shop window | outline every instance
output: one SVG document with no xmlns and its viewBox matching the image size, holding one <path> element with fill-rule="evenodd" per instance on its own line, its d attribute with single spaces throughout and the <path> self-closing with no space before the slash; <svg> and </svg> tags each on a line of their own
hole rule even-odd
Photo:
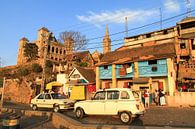
<svg viewBox="0 0 195 129">
<path fill-rule="evenodd" d="M 186 44 L 184 43 L 180 43 L 180 47 L 181 49 L 185 49 L 186 48 Z"/>
<path fill-rule="evenodd" d="M 148 61 L 148 63 L 149 65 L 153 65 L 157 64 L 157 60 L 152 60 Z"/>
</svg>

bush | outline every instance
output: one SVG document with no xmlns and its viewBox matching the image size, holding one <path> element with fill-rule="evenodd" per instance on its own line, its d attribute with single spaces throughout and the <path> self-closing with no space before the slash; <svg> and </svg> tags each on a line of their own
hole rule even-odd
<svg viewBox="0 0 195 129">
<path fill-rule="evenodd" d="M 32 65 L 32 71 L 36 73 L 38 73 L 42 72 L 43 69 L 42 68 L 39 64 L 35 63 L 33 64 Z"/>
<path fill-rule="evenodd" d="M 50 67 L 49 68 L 53 67 L 53 65 L 52 61 L 48 60 L 46 62 L 46 67 Z"/>
<path fill-rule="evenodd" d="M 17 72 L 18 75 L 21 76 L 25 76 L 29 74 L 29 70 L 25 68 L 21 68 L 23 69 L 19 69 Z"/>
<path fill-rule="evenodd" d="M 82 67 L 87 67 L 88 65 L 88 63 L 86 62 L 81 62 L 79 65 Z"/>
</svg>

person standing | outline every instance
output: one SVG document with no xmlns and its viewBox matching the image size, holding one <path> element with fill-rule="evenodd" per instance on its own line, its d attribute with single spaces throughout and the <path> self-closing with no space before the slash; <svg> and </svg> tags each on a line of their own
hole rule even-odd
<svg viewBox="0 0 195 129">
<path fill-rule="evenodd" d="M 187 86 L 188 85 L 184 84 L 182 86 L 182 92 L 187 92 Z"/>
<path fill-rule="evenodd" d="M 154 96 L 154 100 L 156 104 L 156 106 L 159 105 L 159 94 L 158 90 L 155 89 Z"/>
<path fill-rule="evenodd" d="M 150 93 L 149 95 L 149 89 L 145 90 L 144 96 L 145 102 L 145 108 L 149 108 L 149 97 Z"/>
<path fill-rule="evenodd" d="M 160 102 L 161 107 L 162 106 L 166 105 L 165 99 L 165 95 L 163 91 L 160 90 L 159 92 Z"/>
</svg>

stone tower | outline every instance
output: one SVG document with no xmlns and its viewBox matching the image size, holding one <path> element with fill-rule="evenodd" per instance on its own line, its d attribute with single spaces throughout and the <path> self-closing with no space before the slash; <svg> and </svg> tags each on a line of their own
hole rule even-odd
<svg viewBox="0 0 195 129">
<path fill-rule="evenodd" d="M 43 48 L 49 37 L 50 33 L 50 32 L 47 28 L 43 27 L 42 28 L 38 30 L 38 39 L 36 43 L 36 44 L 38 47 L 39 51 L 38 55 L 42 58 L 44 53 L 44 49 Z"/>
<path fill-rule="evenodd" d="M 64 45 L 65 45 L 66 54 L 72 54 L 73 52 L 73 46 L 74 40 L 70 38 L 66 38 L 68 39 L 65 39 Z"/>
<path fill-rule="evenodd" d="M 29 43 L 29 40 L 27 38 L 24 38 L 20 39 L 19 43 L 18 54 L 17 61 L 17 65 L 21 65 L 27 62 L 27 60 L 25 56 L 24 55 L 24 48 L 25 44 Z"/>
<path fill-rule="evenodd" d="M 111 51 L 111 41 L 109 36 L 108 25 L 106 27 L 106 32 L 105 36 L 103 40 L 103 54 L 105 54 Z"/>
</svg>

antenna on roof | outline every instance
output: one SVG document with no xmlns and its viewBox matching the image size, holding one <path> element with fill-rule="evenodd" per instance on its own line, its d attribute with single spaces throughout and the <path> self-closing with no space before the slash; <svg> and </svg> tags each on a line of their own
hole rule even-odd
<svg viewBox="0 0 195 129">
<path fill-rule="evenodd" d="M 187 17 L 191 17 L 191 0 L 185 0 L 186 2 L 187 13 Z"/>
<path fill-rule="evenodd" d="M 160 30 L 162 30 L 162 12 L 161 8 L 159 8 L 160 18 Z"/>
<path fill-rule="evenodd" d="M 126 37 L 128 37 L 128 20 L 126 16 L 125 18 L 125 27 Z"/>
</svg>

